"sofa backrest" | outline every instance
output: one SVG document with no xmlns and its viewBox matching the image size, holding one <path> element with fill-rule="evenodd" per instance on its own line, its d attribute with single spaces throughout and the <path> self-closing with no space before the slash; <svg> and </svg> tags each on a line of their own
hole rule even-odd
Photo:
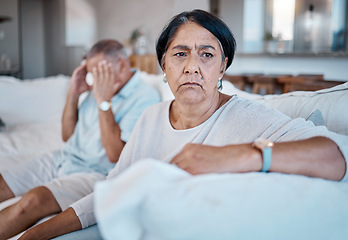
<svg viewBox="0 0 348 240">
<path fill-rule="evenodd" d="M 266 95 L 264 96 L 241 91 L 228 81 L 223 80 L 223 87 L 222 92 L 229 95 L 236 94 L 241 97 L 254 100 L 276 109 L 292 118 L 300 117 L 301 118 L 308 119 L 311 114 L 321 114 L 323 118 L 326 127 L 331 131 L 342 134 L 348 135 L 348 82 L 332 88 L 315 91 L 299 91 L 276 95 Z M 168 84 L 162 83 L 163 76 L 144 73 L 141 74 L 145 81 L 155 87 L 160 93 L 163 100 L 173 99 L 174 97 L 169 88 Z"/>
<path fill-rule="evenodd" d="M 41 122 L 60 121 L 64 106 L 69 85 L 70 77 L 62 75 L 30 80 L 21 80 L 11 77 L 0 76 L 0 119 L 7 125 L 13 125 L 31 122 Z M 329 89 L 325 89 L 314 92 L 306 91 L 300 91 L 277 95 L 267 95 L 263 96 L 242 91 L 235 87 L 229 82 L 224 80 L 222 92 L 229 95 L 237 94 L 242 97 L 255 100 L 280 111 L 292 118 L 300 117 L 307 119 L 314 112 L 318 113 L 318 109 L 323 117 L 326 127 L 330 130 L 341 134 L 348 135 L 348 82 Z M 145 72 L 140 72 L 142 78 L 159 92 L 163 100 L 169 100 L 175 98 L 170 90 L 169 85 L 162 82 L 163 76 L 160 74 L 149 74 Z"/>
<path fill-rule="evenodd" d="M 8 126 L 15 125 L 24 123 L 43 122 L 60 121 L 64 106 L 69 85 L 69 81 L 70 77 L 62 75 L 55 76 L 31 80 L 21 80 L 11 77 L 0 76 L 0 117 L 7 127 Z"/>
<path fill-rule="evenodd" d="M 286 93 L 287 94 L 265 96 L 255 100 L 258 100 L 266 105 L 277 109 L 292 118 L 301 117 L 307 119 L 314 111 L 319 110 L 322 114 L 325 125 L 329 130 L 341 134 L 348 135 L 348 82 L 334 87 L 313 92 L 307 91 L 301 91 Z"/>
</svg>

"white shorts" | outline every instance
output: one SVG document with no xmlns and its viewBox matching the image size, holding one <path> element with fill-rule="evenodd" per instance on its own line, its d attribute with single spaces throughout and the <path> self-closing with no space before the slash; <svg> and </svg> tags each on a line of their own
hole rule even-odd
<svg viewBox="0 0 348 240">
<path fill-rule="evenodd" d="M 54 153 L 49 153 L 35 159 L 30 160 L 15 166 L 1 173 L 4 179 L 15 196 L 21 196 L 33 188 L 40 186 L 45 186 L 51 191 L 58 203 L 62 211 L 68 208 L 73 203 L 87 195 L 93 192 L 94 185 L 97 181 L 101 181 L 106 178 L 103 174 L 96 172 L 80 172 L 67 175 L 63 173 L 56 168 L 54 161 Z"/>
</svg>

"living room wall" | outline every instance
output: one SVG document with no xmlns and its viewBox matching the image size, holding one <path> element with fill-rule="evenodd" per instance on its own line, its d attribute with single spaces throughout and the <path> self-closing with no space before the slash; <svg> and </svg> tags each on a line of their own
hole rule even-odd
<svg viewBox="0 0 348 240">
<path fill-rule="evenodd" d="M 160 0 L 148 0 L 138 1 L 132 0 L 128 1 L 118 0 L 103 0 L 103 5 L 96 1 L 95 7 L 97 14 L 97 20 L 98 38 L 115 38 L 126 44 L 131 34 L 135 29 L 140 28 L 143 33 L 146 37 L 148 41 L 148 47 L 147 49 L 149 53 L 155 53 L 155 42 L 164 25 L 176 14 L 186 10 L 190 10 L 198 8 L 209 11 L 210 9 L 209 5 L 211 1 L 207 0 Z"/>
<path fill-rule="evenodd" d="M 14 71 L 18 71 L 20 63 L 19 38 L 20 33 L 19 31 L 18 10 L 19 6 L 16 0 L 11 1 L 5 0 L 0 0 L 0 16 L 9 18 L 9 20 L 4 22 L 0 23 L 0 71 L 6 71 L 10 70 Z M 5 64 L 5 60 L 9 59 L 10 64 Z"/>
<path fill-rule="evenodd" d="M 22 1 L 36 2 L 34 10 L 29 3 L 23 5 L 22 11 L 25 11 L 25 16 L 29 17 L 31 21 L 25 21 L 23 31 L 38 32 L 34 35 L 37 39 L 43 33 L 44 43 L 39 45 L 37 41 L 24 41 L 22 45 L 23 52 L 28 52 L 27 56 L 32 56 L 23 59 L 23 69 L 31 69 L 31 71 L 24 71 L 23 79 L 48 76 L 60 74 L 71 75 L 73 70 L 80 62 L 83 56 L 91 46 L 91 43 L 81 44 L 71 44 L 71 40 L 67 41 L 67 28 L 66 24 L 69 23 L 67 17 L 66 0 L 17 0 Z M 204 9 L 209 11 L 209 0 L 193 0 L 189 1 L 179 0 L 150 0 L 138 1 L 132 0 L 128 1 L 118 0 L 81 0 L 86 5 L 92 6 L 95 10 L 97 29 L 95 41 L 105 38 L 115 38 L 126 44 L 133 30 L 140 27 L 148 39 L 148 53 L 154 53 L 155 49 L 154 45 L 159 33 L 167 21 L 175 14 L 184 10 L 188 10 L 196 8 Z M 31 61 L 34 59 L 41 59 L 39 55 L 44 50 L 44 62 L 36 61 Z M 38 20 L 41 15 L 42 20 L 38 25 Z M 34 15 L 38 12 L 42 12 L 40 16 Z M 76 11 L 83 10 L 77 6 Z M 76 19 L 72 19 L 78 21 L 78 16 L 76 14 Z M 45 71 L 38 71 L 43 67 Z M 74 31 L 70 27 L 68 31 Z M 36 67 L 32 64 L 39 64 Z"/>
<path fill-rule="evenodd" d="M 27 17 L 22 28 L 26 34 L 26 38 L 22 38 L 22 47 L 18 46 L 18 35 L 11 38 L 9 42 L 0 39 L 0 51 L 13 49 L 18 50 L 22 48 L 23 56 L 17 57 L 13 56 L 12 64 L 18 66 L 23 60 L 23 79 L 41 77 L 60 74 L 71 75 L 73 70 L 79 63 L 82 57 L 90 46 L 84 45 L 66 45 L 66 29 L 65 0 L 0 0 L 1 6 L 0 12 L 5 11 L 9 14 L 8 7 L 17 8 L 17 3 L 23 1 L 29 3 L 22 6 L 22 11 L 25 11 Z M 197 8 L 209 10 L 209 0 L 145 0 L 141 1 L 131 0 L 126 1 L 118 0 L 83 0 L 95 9 L 97 31 L 96 40 L 104 38 L 115 38 L 126 44 L 132 31 L 140 27 L 148 39 L 148 53 L 154 53 L 155 49 L 154 45 L 159 33 L 167 21 L 175 14 L 182 11 Z M 236 74 L 252 72 L 275 73 L 288 73 L 292 74 L 303 73 L 323 73 L 326 79 L 333 80 L 347 80 L 348 72 L 348 57 L 295 56 L 246 55 L 239 53 L 243 43 L 243 1 L 219 0 L 220 8 L 220 16 L 233 31 L 238 45 L 237 54 L 233 64 L 227 72 L 231 74 Z M 15 25 L 4 37 L 11 37 L 12 32 L 16 32 L 18 16 L 14 15 L 13 21 L 10 22 Z M 6 25 L 2 24 L 0 30 Z M 28 2 L 36 2 L 34 5 Z"/>
<path fill-rule="evenodd" d="M 44 26 L 43 2 L 35 0 L 26 0 L 20 2 L 20 10 L 21 34 L 21 48 L 22 52 L 21 56 L 22 63 L 23 63 L 21 71 L 21 75 L 27 78 L 33 78 L 46 75 L 45 43 Z"/>
</svg>

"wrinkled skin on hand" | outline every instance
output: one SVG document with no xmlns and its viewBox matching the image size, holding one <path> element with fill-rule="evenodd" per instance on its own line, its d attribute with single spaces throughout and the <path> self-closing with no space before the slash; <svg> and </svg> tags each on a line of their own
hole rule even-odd
<svg viewBox="0 0 348 240">
<path fill-rule="evenodd" d="M 120 87 L 120 83 L 115 78 L 115 70 L 111 63 L 109 63 L 104 60 L 100 62 L 99 61 L 98 66 L 97 66 L 92 69 L 93 79 L 94 79 L 93 88 L 94 95 L 99 105 L 102 101 L 110 101 L 113 96 L 114 96 L 116 92 L 118 92 Z"/>
<path fill-rule="evenodd" d="M 87 73 L 86 63 L 83 63 L 83 64 L 76 68 L 73 73 L 70 84 L 70 88 L 73 94 L 75 95 L 79 95 L 84 92 L 87 91 L 91 90 L 91 87 L 85 82 L 85 78 Z"/>
<path fill-rule="evenodd" d="M 187 144 L 180 153 L 179 153 L 172 159 L 171 163 L 175 163 L 178 167 L 194 175 L 198 174 L 213 173 L 223 173 L 227 172 L 232 173 L 253 171 L 250 167 L 251 160 L 256 160 L 259 154 L 258 151 L 253 149 L 250 144 L 231 145 L 219 147 L 205 145 L 199 144 Z M 255 166 L 261 167 L 261 161 Z"/>
</svg>

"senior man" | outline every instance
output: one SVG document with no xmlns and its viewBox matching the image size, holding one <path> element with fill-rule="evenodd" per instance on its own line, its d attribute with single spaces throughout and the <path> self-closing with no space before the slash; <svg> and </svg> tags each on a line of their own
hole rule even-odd
<svg viewBox="0 0 348 240">
<path fill-rule="evenodd" d="M 98 181 L 104 180 L 109 171 L 114 167 L 124 146 L 128 139 L 139 116 L 147 107 L 160 101 L 160 97 L 157 91 L 142 81 L 139 72 L 132 70 L 123 46 L 117 40 L 101 40 L 94 45 L 88 53 L 85 63 L 76 68 L 72 76 L 62 119 L 62 136 L 66 144 L 62 150 L 33 159 L 0 173 L 0 202 L 18 196 L 23 196 L 18 202 L 0 211 L 0 240 L 9 238 L 27 229 L 44 217 L 64 211 L 73 203 L 92 192 L 94 184 Z M 92 86 L 85 81 L 87 73 L 92 74 L 94 82 Z M 80 105 L 79 103 L 81 94 L 88 91 L 87 95 Z"/>
</svg>

